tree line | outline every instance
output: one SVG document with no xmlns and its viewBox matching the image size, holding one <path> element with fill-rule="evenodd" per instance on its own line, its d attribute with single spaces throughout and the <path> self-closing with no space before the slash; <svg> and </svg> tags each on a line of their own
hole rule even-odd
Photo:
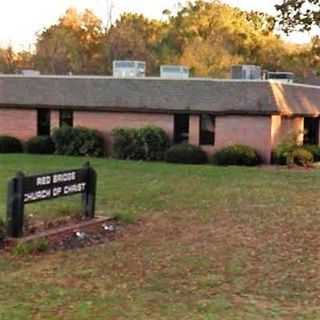
<svg viewBox="0 0 320 320">
<path fill-rule="evenodd" d="M 112 61 L 122 59 L 142 60 L 147 62 L 147 74 L 158 75 L 160 64 L 183 64 L 189 66 L 193 76 L 228 77 L 232 64 L 257 64 L 270 71 L 292 71 L 300 78 L 306 77 L 310 72 L 320 70 L 320 38 L 316 37 L 307 45 L 290 44 L 282 40 L 276 33 L 276 18 L 261 12 L 248 12 L 232 7 L 217 0 L 199 0 L 181 7 L 174 15 L 168 10 L 163 11 L 167 19 L 161 20 L 148 19 L 142 15 L 128 13 L 124 14 L 110 27 L 106 28 L 101 20 L 90 10 L 79 12 L 71 7 L 54 25 L 49 26 L 37 35 L 34 51 L 14 52 L 11 47 L 0 49 L 0 73 L 17 73 L 22 69 L 37 69 L 43 74 L 77 74 L 108 75 L 112 73 Z M 289 20 L 284 1 L 283 6 L 277 9 L 284 14 L 283 22 L 289 29 L 293 24 Z"/>
</svg>

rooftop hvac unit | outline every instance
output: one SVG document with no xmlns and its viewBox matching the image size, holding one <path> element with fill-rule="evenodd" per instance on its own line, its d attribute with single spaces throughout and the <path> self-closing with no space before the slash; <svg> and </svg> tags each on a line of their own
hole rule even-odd
<svg viewBox="0 0 320 320">
<path fill-rule="evenodd" d="M 162 65 L 160 68 L 160 74 L 161 78 L 172 79 L 185 79 L 189 78 L 189 68 L 185 66 L 179 65 Z"/>
<path fill-rule="evenodd" d="M 294 73 L 290 72 L 267 72 L 266 76 L 267 78 L 267 80 L 272 80 L 273 82 L 286 83 L 293 83 L 294 81 Z"/>
<path fill-rule="evenodd" d="M 252 65 L 234 65 L 233 67 L 232 65 L 231 78 L 233 79 L 252 80 L 262 80 L 262 70 L 260 66 Z"/>
<path fill-rule="evenodd" d="M 40 75 L 40 71 L 31 69 L 25 69 L 21 71 L 22 75 L 29 76 L 38 76 Z"/>
<path fill-rule="evenodd" d="M 113 77 L 120 78 L 134 78 L 145 77 L 146 71 L 146 63 L 142 61 L 138 61 L 120 60 L 118 61 L 114 61 L 113 64 Z"/>
</svg>

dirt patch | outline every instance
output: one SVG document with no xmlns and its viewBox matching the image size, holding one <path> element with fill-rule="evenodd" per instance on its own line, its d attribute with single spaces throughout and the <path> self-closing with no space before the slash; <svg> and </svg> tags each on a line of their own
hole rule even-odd
<svg viewBox="0 0 320 320">
<path fill-rule="evenodd" d="M 23 253 L 34 253 L 38 254 L 42 252 L 48 252 L 64 250 L 78 249 L 96 245 L 115 240 L 118 235 L 120 236 L 125 228 L 124 224 L 117 220 L 104 217 L 98 217 L 90 220 L 75 216 L 73 217 L 61 218 L 49 221 L 29 220 L 25 228 L 24 235 L 25 236 L 19 239 L 7 238 L 2 242 L 1 248 L 7 251 L 15 250 L 16 248 Z"/>
<path fill-rule="evenodd" d="M 123 226 L 118 222 L 114 220 L 109 220 L 106 222 L 102 222 L 87 226 L 77 225 L 70 230 L 63 232 L 53 236 L 49 237 L 49 249 L 52 251 L 64 250 L 77 249 L 100 244 L 108 241 L 112 241 L 116 238 L 116 234 L 122 230 Z"/>
</svg>

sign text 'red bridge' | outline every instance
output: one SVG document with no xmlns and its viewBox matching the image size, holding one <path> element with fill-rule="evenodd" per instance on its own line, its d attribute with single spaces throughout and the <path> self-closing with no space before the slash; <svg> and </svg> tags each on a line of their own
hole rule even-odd
<svg viewBox="0 0 320 320">
<path fill-rule="evenodd" d="M 88 218 L 94 218 L 95 212 L 96 185 L 97 177 L 95 170 L 87 163 L 83 168 L 79 169 L 46 174 L 33 176 L 26 176 L 22 173 L 17 173 L 16 177 L 9 182 L 7 205 L 7 231 L 9 236 L 14 237 L 21 237 L 23 234 L 24 212 L 25 203 L 26 204 L 78 194 L 82 194 L 83 210 L 84 216 Z"/>
</svg>

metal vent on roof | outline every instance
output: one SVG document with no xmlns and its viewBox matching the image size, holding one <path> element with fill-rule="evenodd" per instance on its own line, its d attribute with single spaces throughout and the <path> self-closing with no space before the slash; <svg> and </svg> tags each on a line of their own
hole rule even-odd
<svg viewBox="0 0 320 320">
<path fill-rule="evenodd" d="M 161 78 L 170 79 L 185 79 L 189 78 L 190 73 L 188 67 L 181 65 L 162 65 L 160 68 L 160 74 Z"/>
<path fill-rule="evenodd" d="M 113 77 L 120 78 L 134 78 L 145 77 L 146 71 L 146 63 L 143 61 L 120 60 L 119 60 L 117 60 L 113 62 Z"/>
</svg>

